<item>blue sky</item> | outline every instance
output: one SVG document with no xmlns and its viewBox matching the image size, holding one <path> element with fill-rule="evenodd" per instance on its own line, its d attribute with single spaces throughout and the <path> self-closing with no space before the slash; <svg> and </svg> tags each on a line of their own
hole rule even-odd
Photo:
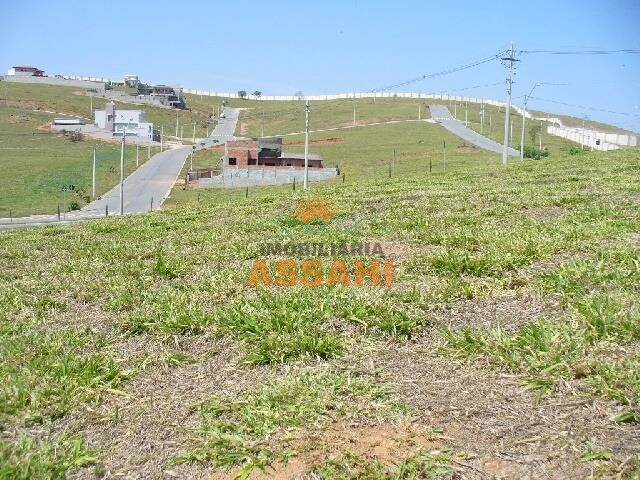
<svg viewBox="0 0 640 480">
<path fill-rule="evenodd" d="M 640 3 L 636 0 L 499 2 L 453 1 L 448 2 L 333 0 L 318 2 L 288 1 L 188 1 L 66 2 L 1 0 L 3 17 L 0 39 L 0 68 L 23 63 L 37 65 L 51 74 L 70 73 L 120 78 L 127 73 L 136 73 L 145 81 L 222 91 L 259 90 L 266 94 L 323 93 L 366 91 L 463 64 L 497 53 L 513 40 L 517 50 L 640 49 Z M 568 84 L 538 87 L 531 102 L 531 108 L 592 118 L 640 131 L 640 55 L 566 56 L 531 54 L 521 56 L 514 87 L 516 104 L 535 82 L 564 83 Z M 505 69 L 496 61 L 472 69 L 404 87 L 400 91 L 449 92 L 504 100 Z"/>
</svg>

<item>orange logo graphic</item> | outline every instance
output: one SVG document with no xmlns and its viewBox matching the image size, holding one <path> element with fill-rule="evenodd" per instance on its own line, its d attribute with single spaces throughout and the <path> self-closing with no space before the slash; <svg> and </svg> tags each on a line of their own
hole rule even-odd
<svg viewBox="0 0 640 480">
<path fill-rule="evenodd" d="M 296 212 L 294 213 L 294 217 L 305 223 L 309 223 L 315 221 L 330 221 L 335 215 L 335 210 L 333 206 L 330 202 L 320 199 L 313 199 L 301 201 Z"/>
</svg>

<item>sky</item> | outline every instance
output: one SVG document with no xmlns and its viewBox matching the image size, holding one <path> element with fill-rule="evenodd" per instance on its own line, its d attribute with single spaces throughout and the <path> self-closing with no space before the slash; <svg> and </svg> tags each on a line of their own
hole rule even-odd
<svg viewBox="0 0 640 480">
<path fill-rule="evenodd" d="M 138 74 L 142 82 L 174 84 L 189 88 L 234 92 L 242 90 L 277 95 L 367 92 L 499 54 L 513 42 L 516 50 L 603 50 L 640 49 L 640 0 L 527 1 L 529 2 L 325 0 L 321 2 L 289 1 L 119 1 L 100 2 L 0 0 L 3 20 L 0 30 L 0 69 L 5 70 L 15 64 L 30 64 L 42 68 L 49 74 L 74 74 L 121 79 L 127 73 Z M 523 54 L 519 54 L 512 99 L 518 105 L 537 81 L 547 83 L 536 88 L 528 107 L 602 121 L 640 132 L 640 54 L 586 55 Z M 505 100 L 506 68 L 496 60 L 459 72 L 406 85 L 391 91 L 448 93 Z"/>
</svg>

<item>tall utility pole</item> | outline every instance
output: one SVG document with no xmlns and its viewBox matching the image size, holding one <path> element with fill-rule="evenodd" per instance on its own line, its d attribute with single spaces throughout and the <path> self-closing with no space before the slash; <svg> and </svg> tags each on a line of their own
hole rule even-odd
<svg viewBox="0 0 640 480">
<path fill-rule="evenodd" d="M 90 94 L 90 118 L 93 119 L 93 96 L 94 95 Z"/>
<path fill-rule="evenodd" d="M 468 126 L 468 102 L 465 101 L 465 126 Z"/>
<path fill-rule="evenodd" d="M 94 145 L 93 150 L 93 155 L 92 176 L 92 200 L 94 200 L 96 195 L 96 148 Z"/>
<path fill-rule="evenodd" d="M 352 123 L 355 128 L 356 125 L 356 102 L 355 97 L 354 95 L 353 110 L 353 123 Z"/>
<path fill-rule="evenodd" d="M 509 136 L 510 128 L 510 115 L 514 66 L 514 62 L 518 61 L 515 57 L 513 42 L 511 42 L 511 47 L 507 57 L 500 58 L 504 62 L 508 62 L 508 76 L 506 82 L 508 100 L 505 111 L 505 120 L 504 139 L 502 155 L 502 161 L 503 165 L 507 165 L 508 157 Z"/>
<path fill-rule="evenodd" d="M 308 154 L 309 132 L 309 112 L 310 112 L 308 99 L 305 104 L 305 134 L 304 157 L 304 174 L 303 189 L 307 191 L 308 185 Z"/>
<path fill-rule="evenodd" d="M 125 145 L 126 131 L 126 127 L 123 127 L 123 134 L 121 146 L 120 171 L 120 215 L 124 215 L 124 192 L 123 194 L 124 186 L 124 159 Z"/>
<path fill-rule="evenodd" d="M 196 127 L 196 123 L 194 120 L 193 127 L 193 132 L 192 143 L 195 144 Z"/>
</svg>

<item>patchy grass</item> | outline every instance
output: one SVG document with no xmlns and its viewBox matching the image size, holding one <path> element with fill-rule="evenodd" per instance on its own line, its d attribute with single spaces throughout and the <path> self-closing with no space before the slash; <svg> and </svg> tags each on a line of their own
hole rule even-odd
<svg viewBox="0 0 640 480">
<path fill-rule="evenodd" d="M 178 462 L 209 461 L 220 468 L 240 467 L 240 475 L 248 476 L 254 468 L 264 469 L 276 461 L 285 461 L 295 453 L 294 440 L 298 431 L 304 427 L 318 428 L 330 422 L 355 416 L 365 416 L 376 417 L 401 411 L 401 407 L 392 400 L 388 391 L 353 377 L 329 373 L 304 373 L 291 375 L 264 386 L 255 392 L 246 392 L 236 398 L 213 397 L 200 406 L 201 426 L 194 434 L 192 447 L 177 459 Z"/>
<path fill-rule="evenodd" d="M 202 423 L 183 453 L 196 469 L 205 460 L 232 468 L 254 468 L 298 450 L 289 433 L 298 438 L 316 427 L 363 411 L 365 417 L 391 400 L 377 397 L 376 368 L 382 368 L 371 345 L 382 341 L 390 348 L 430 348 L 442 339 L 441 329 L 451 309 L 463 301 L 469 313 L 460 328 L 443 333 L 448 354 L 518 376 L 534 388 L 554 394 L 556 388 L 571 383 L 579 394 L 605 398 L 616 408 L 603 417 L 625 438 L 636 423 L 632 415 L 615 420 L 622 412 L 636 412 L 638 399 L 638 247 L 635 235 L 640 231 L 638 151 L 587 152 L 577 161 L 559 148 L 542 161 L 515 161 L 504 169 L 495 157 L 452 142 L 446 170 L 440 165 L 442 132 L 433 125 L 422 123 L 349 130 L 342 141 L 312 144 L 330 161 L 343 165 L 347 180 L 314 184 L 308 192 L 282 187 L 252 188 L 247 199 L 241 190 L 201 190 L 198 203 L 191 190 L 174 194 L 172 207 L 146 215 L 0 233 L 0 321 L 3 424 L 24 432 L 35 421 L 49 425 L 116 389 L 128 392 L 130 374 L 119 367 L 122 356 L 129 360 L 136 375 L 149 375 L 130 358 L 145 359 L 145 342 L 165 341 L 177 347 L 156 362 L 184 377 L 184 399 L 204 372 L 199 370 L 205 356 L 181 350 L 178 345 L 211 342 L 220 335 L 237 347 L 248 371 L 280 377 L 284 371 L 350 362 L 343 374 L 296 376 L 236 395 L 220 395 L 202 405 Z M 257 290 L 247 285 L 248 274 L 264 243 L 338 243 L 368 240 L 405 246 L 391 287 L 277 287 Z M 549 318 L 512 322 L 518 327 L 507 331 L 473 317 L 483 313 L 475 307 L 505 297 L 523 299 L 534 297 L 557 299 L 562 311 Z M 335 459 L 334 475 L 401 475 L 403 460 L 429 473 L 429 448 L 422 459 L 401 458 L 370 465 L 373 459 Z M 321 198 L 333 204 L 337 214 L 330 220 L 308 224 L 291 219 L 300 202 Z M 577 448 L 585 439 L 568 435 L 569 448 L 558 450 L 564 462 L 582 465 Z M 26 470 L 39 442 L 26 450 L 14 449 L 12 463 Z M 127 399 L 132 407 L 123 417 L 148 406 L 149 398 Z M 367 388 L 348 370 L 371 371 Z M 396 174 L 389 179 L 388 170 L 392 149 L 397 147 Z M 138 432 L 131 448 L 143 452 L 147 440 Z M 139 467 L 149 461 L 139 457 L 130 473 L 154 474 Z M 598 444 L 617 455 L 621 447 L 605 442 Z M 364 354 L 371 356 L 372 366 L 356 365 Z M 537 453 L 527 443 L 519 455 Z M 104 461 L 119 462 L 106 451 Z M 453 374 L 446 382 L 464 382 Z M 429 151 L 433 159 L 431 174 L 428 168 Z M 468 423 L 472 415 L 455 418 Z M 494 446 L 477 445 L 486 452 Z"/>
<path fill-rule="evenodd" d="M 421 451 L 397 463 L 385 464 L 377 460 L 367 460 L 352 454 L 344 454 L 339 458 L 330 460 L 315 466 L 312 472 L 317 478 L 324 480 L 349 480 L 364 479 L 389 480 L 446 479 L 455 478 L 454 471 L 450 463 L 451 453 L 445 450 L 433 450 L 431 451 Z"/>
<path fill-rule="evenodd" d="M 67 478 L 67 471 L 93 464 L 96 459 L 95 454 L 84 446 L 81 438 L 74 436 L 63 436 L 43 441 L 38 441 L 28 437 L 22 436 L 14 442 L 7 442 L 0 439 L 0 480 L 37 480 L 62 479 Z"/>
<path fill-rule="evenodd" d="M 608 353 L 616 345 L 636 345 L 640 337 L 640 310 L 637 302 L 640 271 L 637 248 L 629 247 L 614 248 L 608 247 L 597 252 L 594 257 L 564 263 L 555 269 L 543 273 L 539 278 L 540 285 L 549 292 L 561 295 L 570 313 L 568 317 L 552 321 L 544 320 L 522 326 L 518 331 L 512 334 L 498 328 L 480 331 L 467 328 L 457 331 L 445 331 L 448 353 L 461 357 L 484 357 L 497 366 L 529 375 L 529 387 L 548 391 L 559 379 L 585 379 L 593 393 L 627 403 L 636 404 L 640 401 L 640 382 L 637 353 L 609 358 Z"/>
</svg>

